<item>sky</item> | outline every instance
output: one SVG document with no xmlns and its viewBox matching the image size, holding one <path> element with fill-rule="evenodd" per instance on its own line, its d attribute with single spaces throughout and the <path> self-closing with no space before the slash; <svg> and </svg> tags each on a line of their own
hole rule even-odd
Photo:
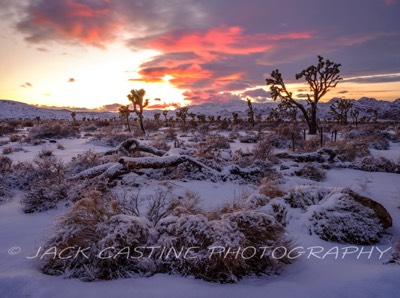
<svg viewBox="0 0 400 298">
<path fill-rule="evenodd" d="M 317 55 L 341 64 L 341 74 L 344 80 L 323 99 L 328 100 L 333 97 L 356 99 L 366 96 L 384 100 L 394 100 L 400 97 L 400 0 L 170 0 L 0 0 L 0 98 L 41 105 L 95 108 L 115 104 L 128 104 L 127 95 L 131 89 L 145 89 L 152 108 L 165 108 L 214 101 L 226 101 L 249 97 L 254 101 L 263 102 L 270 99 L 269 89 L 265 84 L 266 77 L 275 69 L 279 69 L 293 94 L 299 99 L 309 91 L 302 81 L 295 81 L 295 74 L 317 62 Z"/>
</svg>

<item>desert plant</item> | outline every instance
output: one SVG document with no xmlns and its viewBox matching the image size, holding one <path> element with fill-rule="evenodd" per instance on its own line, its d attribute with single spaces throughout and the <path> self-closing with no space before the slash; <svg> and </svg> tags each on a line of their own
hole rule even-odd
<svg viewBox="0 0 400 298">
<path fill-rule="evenodd" d="M 127 123 L 128 131 L 131 132 L 130 122 L 129 121 L 129 117 L 131 112 L 129 108 L 129 105 L 125 105 L 127 106 L 121 106 L 119 109 L 119 113 L 121 117 L 121 118 L 125 119 L 126 123 Z"/>
<path fill-rule="evenodd" d="M 23 167 L 25 182 L 21 187 L 26 190 L 21 200 L 23 207 L 24 213 L 40 212 L 55 208 L 58 202 L 68 197 L 68 191 L 69 187 L 64 176 L 64 164 L 59 160 L 52 156 L 47 156 L 35 159 L 33 164 Z"/>
<path fill-rule="evenodd" d="M 324 170 L 318 166 L 314 164 L 310 163 L 305 165 L 297 171 L 295 171 L 295 175 L 301 177 L 316 181 L 322 181 L 326 178 L 326 174 Z"/>
<path fill-rule="evenodd" d="M 342 78 L 340 76 L 340 64 L 335 63 L 320 56 L 318 56 L 318 62 L 316 66 L 312 65 L 295 75 L 297 80 L 304 77 L 310 88 L 312 95 L 307 94 L 306 100 L 308 105 L 310 105 L 310 109 L 308 110 L 300 103 L 293 98 L 293 94 L 287 88 L 279 70 L 275 70 L 271 73 L 270 78 L 266 78 L 266 84 L 270 86 L 271 95 L 274 100 L 280 99 L 284 105 L 298 109 L 302 112 L 304 118 L 308 126 L 310 134 L 317 134 L 317 105 L 321 98 L 331 89 L 335 87 Z"/>
<path fill-rule="evenodd" d="M 336 100 L 330 105 L 330 109 L 333 114 L 338 121 L 343 125 L 347 125 L 348 121 L 347 118 L 350 110 L 353 106 L 353 102 L 347 99 L 338 99 L 340 100 Z"/>
<path fill-rule="evenodd" d="M 131 90 L 127 97 L 131 102 L 133 106 L 133 112 L 138 116 L 141 130 L 144 135 L 145 131 L 143 123 L 143 109 L 147 107 L 149 103 L 149 99 L 144 99 L 145 93 L 146 93 L 144 89 L 136 90 L 138 89 L 135 89 Z"/>
<path fill-rule="evenodd" d="M 79 129 L 75 126 L 66 125 L 61 122 L 49 121 L 32 127 L 28 134 L 29 137 L 33 140 L 48 138 L 57 139 L 62 138 L 75 137 L 79 137 Z"/>
<path fill-rule="evenodd" d="M 247 102 L 249 109 L 248 113 L 249 121 L 252 125 L 253 128 L 255 125 L 255 121 L 254 112 L 251 100 L 248 98 L 247 97 Z"/>
</svg>

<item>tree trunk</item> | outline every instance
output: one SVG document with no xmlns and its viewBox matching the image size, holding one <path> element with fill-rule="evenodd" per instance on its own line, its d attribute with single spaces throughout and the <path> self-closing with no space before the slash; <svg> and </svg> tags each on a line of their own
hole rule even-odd
<svg viewBox="0 0 400 298">
<path fill-rule="evenodd" d="M 127 125 L 128 127 L 128 131 L 131 132 L 131 129 L 129 120 L 129 116 L 127 117 L 126 118 Z"/>
<path fill-rule="evenodd" d="M 145 131 L 143 123 L 143 116 L 141 113 L 139 116 L 140 127 L 143 133 L 144 135 L 145 133 Z"/>
<path fill-rule="evenodd" d="M 310 135 L 314 135 L 317 134 L 317 110 L 316 105 L 315 103 L 311 103 L 311 116 L 308 124 L 309 128 L 309 133 Z"/>
</svg>

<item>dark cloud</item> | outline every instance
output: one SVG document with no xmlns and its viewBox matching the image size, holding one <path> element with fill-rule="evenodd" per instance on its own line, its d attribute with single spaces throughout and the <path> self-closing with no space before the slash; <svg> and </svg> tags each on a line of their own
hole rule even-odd
<svg viewBox="0 0 400 298">
<path fill-rule="evenodd" d="M 32 88 L 33 87 L 32 83 L 28 82 L 25 82 L 25 83 L 21 85 L 21 87 L 26 88 Z"/>
<path fill-rule="evenodd" d="M 106 112 L 117 112 L 122 105 L 118 103 L 113 103 L 115 104 L 110 104 L 102 106 L 96 109 L 97 111 Z"/>
<path fill-rule="evenodd" d="M 49 41 L 57 41 L 78 42 L 95 46 L 103 46 L 114 40 L 120 26 L 120 22 L 114 11 L 114 7 L 110 1 L 106 0 L 93 1 L 87 0 L 76 1 L 72 0 L 61 0 L 57 1 L 43 0 L 30 3 L 27 9 L 27 15 L 17 25 L 17 29 L 25 35 L 28 42 L 38 43 Z"/>
</svg>

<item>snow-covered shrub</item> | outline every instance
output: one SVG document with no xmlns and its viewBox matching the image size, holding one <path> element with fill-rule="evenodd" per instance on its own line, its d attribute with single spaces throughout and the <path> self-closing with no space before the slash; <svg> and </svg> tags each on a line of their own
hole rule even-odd
<svg viewBox="0 0 400 298">
<path fill-rule="evenodd" d="M 274 155 L 274 150 L 273 146 L 269 140 L 263 138 L 255 145 L 253 151 L 252 150 L 253 158 L 256 159 L 272 161 L 276 161 L 276 157 Z"/>
<path fill-rule="evenodd" d="M 348 161 L 352 161 L 357 158 L 360 157 L 368 156 L 369 155 L 368 144 L 364 142 L 356 141 L 339 141 L 332 144 L 337 154 L 338 159 L 344 162 Z"/>
<path fill-rule="evenodd" d="M 66 172 L 71 176 L 75 175 L 83 171 L 101 164 L 104 163 L 101 159 L 101 155 L 91 150 L 88 150 L 72 158 L 70 162 L 66 165 Z"/>
<path fill-rule="evenodd" d="M 160 236 L 157 244 L 168 249 L 177 248 L 194 249 L 185 257 L 164 259 L 161 266 L 166 271 L 177 272 L 184 275 L 189 275 L 209 281 L 222 283 L 235 282 L 246 276 L 279 273 L 285 264 L 290 262 L 285 258 L 278 259 L 273 257 L 268 249 L 262 250 L 268 246 L 273 247 L 285 247 L 290 249 L 291 243 L 284 233 L 284 229 L 273 217 L 258 211 L 245 210 L 231 213 L 222 213 L 218 219 L 209 219 L 205 214 L 188 214 L 181 216 L 170 216 L 161 220 L 157 226 Z"/>
<path fill-rule="evenodd" d="M 389 150 L 390 146 L 388 139 L 381 136 L 377 137 L 375 137 L 367 138 L 365 141 L 369 144 L 369 148 L 377 150 Z"/>
<path fill-rule="evenodd" d="M 64 164 L 59 160 L 51 156 L 50 157 L 36 158 L 31 165 L 27 164 L 22 167 L 23 172 L 24 170 L 24 183 L 20 186 L 26 190 L 22 198 L 21 203 L 22 203 L 24 212 L 28 213 L 45 211 L 52 208 L 55 208 L 58 202 L 68 197 L 68 192 L 69 186 L 64 175 Z M 21 172 L 21 168 L 17 169 Z"/>
<path fill-rule="evenodd" d="M 384 230 L 382 225 L 373 210 L 365 207 L 359 203 L 353 200 L 351 196 L 343 193 L 338 193 L 330 196 L 321 204 L 321 208 L 314 211 L 311 217 L 311 230 L 324 240 L 342 243 L 347 243 L 363 245 L 368 245 L 378 243 Z"/>
<path fill-rule="evenodd" d="M 394 163 L 394 162 L 383 157 L 378 157 L 366 156 L 354 165 L 354 168 L 364 171 L 373 172 L 383 172 L 396 173 L 400 173 L 400 165 Z"/>
<path fill-rule="evenodd" d="M 212 135 L 207 135 L 204 141 L 200 142 L 197 147 L 197 150 L 196 155 L 199 157 L 205 158 L 206 159 L 219 160 L 220 154 L 220 150 L 223 149 L 230 149 L 229 140 L 227 137 L 218 134 L 214 134 Z"/>
<path fill-rule="evenodd" d="M 2 153 L 3 155 L 7 155 L 13 153 L 15 151 L 14 147 L 10 146 L 6 146 L 8 147 L 4 147 Z"/>
<path fill-rule="evenodd" d="M 328 188 L 325 188 L 313 186 L 297 186 L 290 189 L 288 193 L 284 196 L 284 200 L 293 208 L 300 208 L 306 210 L 310 206 L 314 205 L 318 205 L 332 190 Z"/>
<path fill-rule="evenodd" d="M 400 265 L 400 239 L 396 244 L 388 261 L 388 264 L 395 264 Z"/>
<path fill-rule="evenodd" d="M 107 221 L 97 224 L 96 231 L 102 237 L 97 244 L 97 256 L 107 248 L 107 259 L 99 261 L 96 265 L 96 279 L 112 279 L 124 277 L 129 277 L 134 274 L 149 275 L 155 273 L 157 269 L 154 260 L 150 258 L 139 258 L 140 253 L 135 253 L 137 248 L 150 246 L 155 242 L 157 235 L 151 224 L 146 218 L 121 214 L 111 216 Z M 126 256 L 129 252 L 129 257 Z"/>
<path fill-rule="evenodd" d="M 154 138 L 150 144 L 150 146 L 151 146 L 160 150 L 162 150 L 167 151 L 171 149 L 171 148 L 168 144 L 165 136 L 156 136 L 158 137 Z"/>
<path fill-rule="evenodd" d="M 147 219 L 128 215 L 120 214 L 117 204 L 104 199 L 101 193 L 92 193 L 89 197 L 79 201 L 63 216 L 59 219 L 55 228 L 55 235 L 48 239 L 45 249 L 56 247 L 59 252 L 70 247 L 85 249 L 85 255 L 79 254 L 67 259 L 64 255 L 58 256 L 49 255 L 43 258 L 43 272 L 47 274 L 78 278 L 86 280 L 112 279 L 131 276 L 135 274 L 150 274 L 155 271 L 154 262 L 149 258 L 139 258 L 135 252 L 135 248 L 150 245 L 154 240 L 155 235 L 150 223 Z M 71 254 L 75 252 L 66 251 Z"/>
<path fill-rule="evenodd" d="M 200 208 L 198 196 L 191 192 L 186 193 L 180 198 L 167 202 L 166 208 L 162 207 L 154 220 L 151 203 L 147 215 L 149 219 L 135 215 L 128 215 L 118 201 L 112 201 L 101 193 L 93 192 L 83 199 L 75 203 L 67 213 L 58 220 L 54 233 L 47 241 L 44 250 L 48 251 L 54 248 L 58 253 L 45 255 L 42 259 L 43 264 L 42 269 L 46 274 L 59 275 L 87 280 L 112 279 L 137 275 L 149 275 L 159 272 L 183 274 L 214 282 L 234 282 L 247 276 L 279 273 L 290 261 L 284 256 L 277 258 L 293 245 L 281 225 L 271 216 L 258 210 L 259 206 L 264 205 L 267 198 L 261 195 L 251 196 L 238 204 L 239 208 L 219 208 L 211 212 Z M 74 254 L 79 247 L 84 253 Z M 277 252 L 273 255 L 272 249 L 281 247 Z M 160 204 L 165 204 L 161 199 Z"/>
<path fill-rule="evenodd" d="M 2 122 L 0 126 L 0 136 L 6 135 L 7 134 L 14 133 L 16 130 L 16 126 L 12 125 L 11 125 L 7 122 Z"/>
<path fill-rule="evenodd" d="M 268 197 L 272 199 L 278 197 L 280 197 L 284 195 L 283 191 L 279 188 L 278 183 L 276 180 L 273 180 L 267 177 L 263 179 L 262 178 L 261 184 L 259 190 L 260 194 L 266 195 Z"/>
<path fill-rule="evenodd" d="M 70 125 L 66 123 L 51 121 L 41 124 L 37 125 L 31 128 L 29 131 L 28 137 L 33 140 L 37 139 L 50 138 L 55 139 L 73 137 L 79 137 L 79 129 L 75 126 Z"/>
<path fill-rule="evenodd" d="M 53 151 L 49 149 L 44 147 L 45 148 L 43 148 L 39 151 L 38 156 L 39 158 L 43 158 L 53 156 Z"/>
<path fill-rule="evenodd" d="M 239 141 L 242 143 L 257 143 L 258 137 L 256 134 L 252 133 L 247 133 L 243 136 L 239 136 Z"/>
<path fill-rule="evenodd" d="M 3 175 L 11 171 L 12 169 L 12 160 L 9 158 L 3 155 L 0 155 L 0 175 Z"/>
<path fill-rule="evenodd" d="M 314 164 L 310 163 L 305 165 L 297 171 L 295 171 L 295 175 L 301 177 L 316 181 L 322 181 L 326 178 L 326 174 L 324 170 L 320 167 Z"/>
<path fill-rule="evenodd" d="M 110 131 L 109 132 L 96 134 L 93 138 L 90 139 L 89 143 L 99 146 L 111 147 L 115 147 L 122 143 L 123 142 L 131 138 L 132 138 L 132 134 L 126 133 L 117 133 Z"/>
<path fill-rule="evenodd" d="M 311 137 L 304 141 L 301 149 L 305 152 L 312 152 L 316 151 L 321 147 L 320 136 L 314 135 L 316 136 L 311 136 Z M 329 141 L 325 135 L 324 138 L 324 142 L 328 142 Z"/>
<path fill-rule="evenodd" d="M 293 188 L 289 192 L 283 199 L 291 208 L 302 208 L 302 218 L 309 223 L 309 232 L 317 234 L 322 240 L 364 245 L 378 243 L 384 230 L 393 224 L 390 215 L 382 205 L 368 198 L 359 195 L 347 189 L 337 188 L 321 188 L 313 186 L 303 186 Z M 283 222 L 290 222 L 294 218 L 285 218 Z"/>
</svg>

